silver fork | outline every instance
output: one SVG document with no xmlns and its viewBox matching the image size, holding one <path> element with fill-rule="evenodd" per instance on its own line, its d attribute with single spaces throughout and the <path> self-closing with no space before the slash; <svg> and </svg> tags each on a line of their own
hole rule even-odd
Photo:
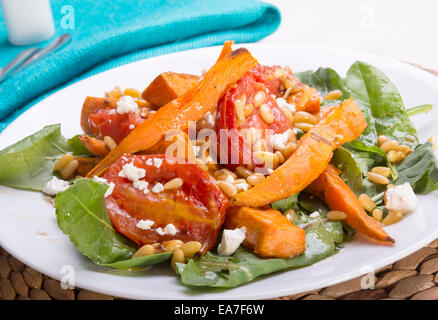
<svg viewBox="0 0 438 320">
<path fill-rule="evenodd" d="M 43 57 L 49 53 L 56 50 L 70 41 L 70 34 L 63 34 L 50 43 L 47 47 L 41 49 L 37 47 L 26 49 L 22 51 L 10 62 L 4 67 L 0 69 L 0 83 L 6 79 L 10 76 L 21 70 L 33 62 Z"/>
</svg>

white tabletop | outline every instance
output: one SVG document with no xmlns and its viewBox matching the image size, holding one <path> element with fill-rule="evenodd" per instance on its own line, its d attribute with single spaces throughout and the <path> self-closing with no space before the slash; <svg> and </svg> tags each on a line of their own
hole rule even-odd
<svg viewBox="0 0 438 320">
<path fill-rule="evenodd" d="M 275 5 L 280 9 L 282 16 L 282 22 L 277 32 L 261 41 L 265 43 L 300 43 L 335 46 L 359 50 L 383 55 L 410 62 L 414 62 L 433 69 L 438 70 L 438 0 L 418 0 L 414 1 L 400 0 L 300 0 L 264 0 Z"/>
</svg>

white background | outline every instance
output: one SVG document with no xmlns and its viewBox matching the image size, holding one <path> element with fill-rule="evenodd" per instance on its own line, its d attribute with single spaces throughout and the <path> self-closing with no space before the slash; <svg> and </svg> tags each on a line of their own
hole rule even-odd
<svg viewBox="0 0 438 320">
<path fill-rule="evenodd" d="M 434 0 L 379 0 L 263 0 L 275 5 L 280 9 L 282 16 L 282 21 L 278 30 L 272 35 L 260 42 L 265 43 L 301 43 L 334 46 L 359 50 L 383 55 L 405 61 L 417 63 L 429 68 L 438 70 L 438 1 Z"/>
</svg>

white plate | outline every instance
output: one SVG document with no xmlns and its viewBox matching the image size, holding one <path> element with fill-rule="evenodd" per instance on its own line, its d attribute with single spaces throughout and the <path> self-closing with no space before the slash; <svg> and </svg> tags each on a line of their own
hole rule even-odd
<svg viewBox="0 0 438 320">
<path fill-rule="evenodd" d="M 121 272 L 99 267 L 77 252 L 68 239 L 57 227 L 54 208 L 44 200 L 41 193 L 22 191 L 0 186 L 0 245 L 26 264 L 45 274 L 60 280 L 71 268 L 65 266 L 73 266 L 76 286 L 95 291 L 120 297 L 142 299 L 252 299 L 269 298 L 298 293 L 323 287 L 351 279 L 369 271 L 369 267 L 377 269 L 400 259 L 424 246 L 438 237 L 438 217 L 436 211 L 438 192 L 421 197 L 421 208 L 395 225 L 386 228 L 389 234 L 397 241 L 393 247 L 374 245 L 359 237 L 349 243 L 337 254 L 314 265 L 303 269 L 282 272 L 267 276 L 246 285 L 228 290 L 209 290 L 191 289 L 180 284 L 167 264 L 156 266 L 145 272 Z M 0 149 L 50 124 L 61 123 L 63 135 L 69 137 L 81 132 L 79 122 L 81 106 L 86 95 L 102 96 L 105 91 L 117 85 L 142 89 L 159 73 L 169 71 L 199 73 L 213 64 L 221 49 L 214 47 L 171 54 L 137 62 L 107 71 L 79 82 L 56 93 L 39 103 L 19 117 L 0 136 Z M 269 65 L 289 65 L 295 72 L 325 66 L 331 67 L 343 74 L 356 59 L 370 63 L 384 71 L 395 83 L 401 92 L 407 106 L 415 106 L 427 103 L 438 105 L 438 80 L 431 75 L 407 64 L 375 55 L 338 49 L 303 45 L 268 45 L 252 44 L 246 46 L 261 63 Z M 421 142 L 431 135 L 438 135 L 438 128 L 433 120 L 438 118 L 438 109 L 424 115 L 417 116 L 413 119 L 420 133 Z M 47 236 L 37 235 L 41 231 L 47 232 Z"/>
</svg>

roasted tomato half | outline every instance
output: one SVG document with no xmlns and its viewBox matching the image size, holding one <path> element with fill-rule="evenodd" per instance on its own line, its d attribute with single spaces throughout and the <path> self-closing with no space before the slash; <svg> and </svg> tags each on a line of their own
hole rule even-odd
<svg viewBox="0 0 438 320">
<path fill-rule="evenodd" d="M 256 165 L 253 153 L 257 148 L 257 144 L 269 143 L 268 133 L 273 134 L 283 133 L 289 129 L 292 129 L 291 115 L 288 116 L 287 111 L 279 107 L 275 99 L 271 94 L 275 94 L 279 92 L 280 88 L 280 81 L 273 76 L 273 71 L 271 68 L 258 65 L 239 80 L 234 87 L 229 88 L 219 102 L 217 108 L 215 129 L 218 139 L 218 148 L 222 165 L 232 169 L 240 165 L 245 166 L 249 164 Z M 227 164 L 223 163 L 224 155 L 224 150 L 228 155 Z M 228 143 L 227 149 L 223 146 Z M 226 141 L 223 140 L 226 135 Z"/>
<path fill-rule="evenodd" d="M 137 126 L 145 120 L 136 113 L 132 112 L 120 114 L 114 109 L 102 109 L 96 111 L 89 116 L 89 125 L 94 136 L 98 138 L 102 138 L 106 136 L 110 137 L 118 144 Z"/>
<path fill-rule="evenodd" d="M 176 157 L 161 155 L 125 155 L 112 165 L 103 177 L 116 185 L 112 194 L 106 198 L 106 205 L 109 216 L 116 229 L 122 234 L 134 241 L 139 245 L 158 243 L 173 239 L 179 239 L 185 242 L 190 241 L 199 241 L 203 245 L 201 251 L 204 253 L 215 245 L 218 233 L 224 221 L 228 201 L 211 177 L 194 164 L 188 164 Z M 125 165 L 137 168 L 144 169 L 144 176 L 135 183 L 130 178 L 126 178 L 123 169 Z M 162 185 L 177 177 L 183 180 L 183 185 L 173 189 L 163 190 Z M 149 221 L 154 223 L 149 227 L 145 227 L 140 221 Z M 173 225 L 169 228 L 170 233 L 165 231 L 167 225 Z M 146 188 L 144 182 L 149 183 Z"/>
</svg>

